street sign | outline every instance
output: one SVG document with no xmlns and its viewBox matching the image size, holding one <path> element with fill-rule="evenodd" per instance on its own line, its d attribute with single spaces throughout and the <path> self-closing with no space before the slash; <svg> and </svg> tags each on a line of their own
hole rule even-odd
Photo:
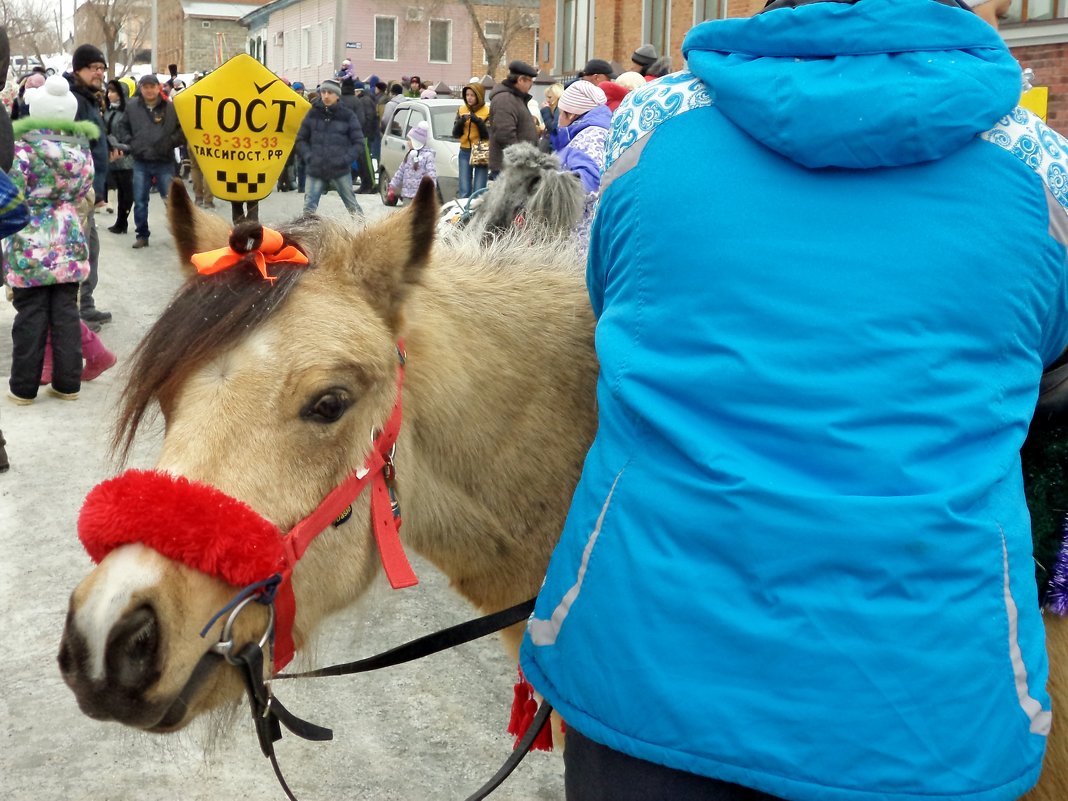
<svg viewBox="0 0 1068 801">
<path fill-rule="evenodd" d="M 190 150 L 195 157 L 214 195 L 225 200 L 246 201 L 263 199 L 270 194 L 293 147 L 299 127 L 310 106 L 308 102 L 250 55 L 242 53 L 231 58 L 220 67 L 175 96 L 173 102 Z"/>
</svg>

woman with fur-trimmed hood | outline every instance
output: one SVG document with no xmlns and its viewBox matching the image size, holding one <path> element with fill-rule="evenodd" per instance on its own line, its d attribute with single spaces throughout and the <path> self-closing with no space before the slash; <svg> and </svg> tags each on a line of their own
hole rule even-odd
<svg viewBox="0 0 1068 801">
<path fill-rule="evenodd" d="M 28 93 L 29 115 L 15 122 L 15 159 L 10 175 L 26 197 L 31 219 L 26 227 L 3 242 L 5 281 L 13 290 L 16 315 L 12 328 L 13 352 L 9 394 L 16 403 L 29 404 L 36 397 L 44 363 L 46 343 L 51 332 L 53 355 L 52 393 L 73 400 L 81 388 L 82 362 L 80 323 L 77 300 L 79 284 L 89 276 L 89 247 L 79 214 L 79 204 L 92 203 L 94 168 L 89 142 L 102 136 L 96 123 L 74 120 L 78 103 L 64 77 L 52 76 L 39 88 Z"/>
<path fill-rule="evenodd" d="M 460 141 L 459 158 L 459 181 L 458 198 L 468 198 L 472 193 L 486 188 L 488 177 L 488 161 L 482 164 L 471 165 L 471 153 L 482 141 L 488 148 L 489 134 L 487 123 L 490 109 L 485 101 L 485 89 L 478 80 L 465 85 L 462 93 L 463 103 L 457 110 L 452 133 Z"/>
</svg>

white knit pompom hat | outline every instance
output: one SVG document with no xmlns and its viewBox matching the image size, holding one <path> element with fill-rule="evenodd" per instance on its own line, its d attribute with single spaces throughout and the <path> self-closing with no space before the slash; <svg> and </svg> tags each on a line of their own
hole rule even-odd
<svg viewBox="0 0 1068 801">
<path fill-rule="evenodd" d="M 25 98 L 28 104 L 30 115 L 43 119 L 70 121 L 74 121 L 77 111 L 77 100 L 70 90 L 68 82 L 65 78 L 59 75 L 54 75 L 47 78 L 43 86 L 25 92 Z"/>
</svg>

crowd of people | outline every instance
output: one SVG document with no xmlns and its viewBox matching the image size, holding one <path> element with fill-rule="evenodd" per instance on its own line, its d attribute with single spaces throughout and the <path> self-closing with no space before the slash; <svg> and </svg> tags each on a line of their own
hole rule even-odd
<svg viewBox="0 0 1068 801">
<path fill-rule="evenodd" d="M 3 281 L 17 313 L 12 327 L 13 353 L 7 399 L 22 406 L 34 402 L 41 387 L 61 399 L 76 400 L 83 381 L 91 381 L 117 362 L 100 337 L 112 314 L 96 304 L 100 249 L 98 218 L 108 214 L 107 233 L 124 237 L 133 227 L 133 249 L 150 247 L 149 206 L 153 193 L 165 201 L 175 175 L 190 179 L 197 206 L 215 209 L 215 199 L 194 152 L 188 148 L 172 100 L 187 88 L 175 64 L 168 65 L 169 79 L 149 73 L 137 78 L 107 76 L 107 58 L 97 46 L 83 43 L 73 51 L 70 71 L 55 77 L 39 66 L 20 79 L 6 120 L 14 143 L 11 164 L 3 164 L 30 208 L 30 224 L 3 240 Z M 617 77 L 611 63 L 593 58 L 570 86 L 551 86 L 540 108 L 529 93 L 538 70 L 522 61 L 511 61 L 504 81 L 475 77 L 459 91 L 460 103 L 452 133 L 460 143 L 459 198 L 484 189 L 499 172 L 504 148 L 524 140 L 558 152 L 563 169 L 576 172 L 588 192 L 596 192 L 610 112 L 601 85 L 630 86 L 625 75 L 640 75 L 641 83 L 669 67 L 648 44 L 633 52 L 632 72 Z M 304 212 L 315 212 L 324 192 L 334 190 L 351 214 L 363 216 L 356 195 L 378 193 L 378 167 L 385 124 L 394 105 L 406 98 L 433 99 L 454 96 L 453 87 L 409 75 L 388 83 L 373 75 L 363 82 L 347 58 L 336 72 L 313 88 L 285 81 L 311 103 L 276 189 L 304 193 Z M 424 177 L 437 178 L 436 159 L 425 120 L 406 131 L 408 150 L 382 198 L 389 205 L 410 201 Z M 230 202 L 232 222 L 259 218 L 257 201 Z M 0 471 L 8 466 L 0 434 Z M 195 72 L 193 83 L 205 76 Z"/>
</svg>

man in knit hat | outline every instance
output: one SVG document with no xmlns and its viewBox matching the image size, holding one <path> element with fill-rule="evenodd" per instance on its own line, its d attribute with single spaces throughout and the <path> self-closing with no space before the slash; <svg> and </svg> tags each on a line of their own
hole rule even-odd
<svg viewBox="0 0 1068 801">
<path fill-rule="evenodd" d="M 338 82 L 327 79 L 318 86 L 319 96 L 303 119 L 296 138 L 295 149 L 304 163 L 306 172 L 305 213 L 315 213 L 322 194 L 328 186 L 334 188 L 350 213 L 355 216 L 362 216 L 362 211 L 355 198 L 351 175 L 351 165 L 364 150 L 364 139 L 359 119 L 353 111 L 339 102 L 343 90 Z"/>
<path fill-rule="evenodd" d="M 522 61 L 514 60 L 508 65 L 509 75 L 490 93 L 490 109 L 489 124 L 490 132 L 489 167 L 491 180 L 496 177 L 503 164 L 503 151 L 510 145 L 523 141 L 536 145 L 538 134 L 534 120 L 528 107 L 531 98 L 530 91 L 539 70 Z"/>
<path fill-rule="evenodd" d="M 106 199 L 109 152 L 106 136 L 102 135 L 90 141 L 94 170 L 93 186 L 97 202 L 90 210 L 87 225 L 87 237 L 89 245 L 89 277 L 82 283 L 80 293 L 80 315 L 93 330 L 99 330 L 101 325 L 113 319 L 111 313 L 96 308 L 94 294 L 98 282 L 99 240 L 95 219 L 95 206 L 104 204 Z M 72 70 L 64 75 L 78 103 L 75 121 L 93 121 L 101 131 L 106 130 L 103 120 L 99 98 L 102 91 L 107 62 L 103 52 L 92 44 L 83 44 L 75 49 L 72 58 Z"/>
<path fill-rule="evenodd" d="M 631 70 L 644 76 L 649 67 L 651 67 L 658 57 L 657 49 L 651 44 L 647 44 L 642 45 L 633 52 L 631 56 L 632 65 Z"/>
</svg>

